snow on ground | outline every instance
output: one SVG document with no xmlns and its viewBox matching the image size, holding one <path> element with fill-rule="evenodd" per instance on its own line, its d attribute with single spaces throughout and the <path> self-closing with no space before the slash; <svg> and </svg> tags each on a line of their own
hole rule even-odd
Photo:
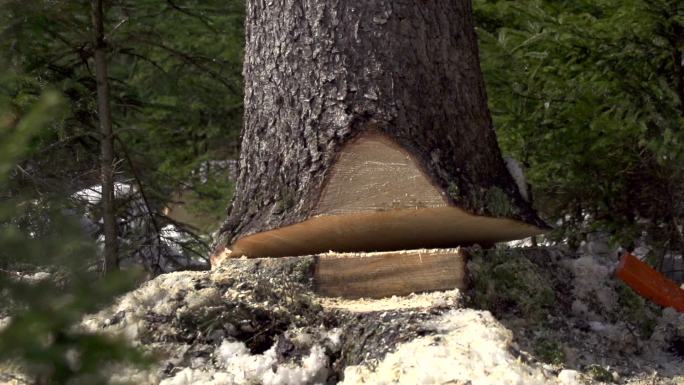
<svg viewBox="0 0 684 385">
<path fill-rule="evenodd" d="M 102 185 L 94 185 L 87 188 L 78 191 L 72 195 L 73 198 L 82 201 L 91 205 L 95 205 L 99 204 L 102 198 Z M 133 187 L 129 184 L 118 182 L 114 182 L 114 194 L 117 199 L 128 197 L 133 191 Z"/>
<path fill-rule="evenodd" d="M 178 227 L 173 224 L 168 224 L 160 229 L 160 235 L 162 238 L 162 240 L 176 256 L 181 256 L 185 253 L 181 244 L 188 241 L 188 238 L 187 234 L 179 230 Z"/>
<path fill-rule="evenodd" d="M 188 269 L 194 270 L 208 268 L 208 260 L 190 250 L 196 243 L 187 233 L 174 224 L 167 224 L 159 230 L 159 240 L 151 229 L 157 229 L 151 222 L 149 210 L 146 204 L 135 187 L 126 183 L 116 182 L 114 186 L 115 198 L 120 199 L 128 198 L 121 207 L 124 214 L 118 220 L 119 241 L 124 248 L 134 248 L 135 252 L 120 261 L 121 268 L 125 269 L 133 267 L 154 265 L 154 269 L 161 272 L 169 272 Z M 83 210 L 78 218 L 84 233 L 96 238 L 96 243 L 101 250 L 104 248 L 104 236 L 101 232 L 102 220 L 97 210 L 102 198 L 102 185 L 94 185 L 71 194 L 71 198 L 84 204 Z"/>
<path fill-rule="evenodd" d="M 570 259 L 563 261 L 565 265 L 572 272 L 574 279 L 572 289 L 576 299 L 572 305 L 572 310 L 575 315 L 587 317 L 590 321 L 599 318 L 582 299 L 591 298 L 595 301 L 602 311 L 611 310 L 615 307 L 618 301 L 617 293 L 605 284 L 610 278 L 613 272 L 612 266 L 607 266 L 600 264 L 595 258 L 588 256 L 584 256 L 577 259 Z"/>
<path fill-rule="evenodd" d="M 151 324 L 147 321 L 148 315 L 153 314 L 159 317 L 173 317 L 179 314 L 191 312 L 205 306 L 210 306 L 220 301 L 219 291 L 213 287 L 194 289 L 195 283 L 199 278 L 206 276 L 207 272 L 175 272 L 162 275 L 144 284 L 138 289 L 124 296 L 113 306 L 98 314 L 86 318 L 82 324 L 89 330 L 94 331 L 106 326 L 109 332 L 123 336 L 133 343 L 139 343 L 141 338 L 141 332 L 149 332 L 148 328 Z"/>
</svg>

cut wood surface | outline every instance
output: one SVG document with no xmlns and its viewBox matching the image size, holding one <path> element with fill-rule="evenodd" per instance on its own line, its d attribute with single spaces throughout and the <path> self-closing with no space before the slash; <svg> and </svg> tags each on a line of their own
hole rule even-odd
<svg viewBox="0 0 684 385">
<path fill-rule="evenodd" d="M 461 208 L 451 205 L 446 197 L 446 192 L 438 188 L 432 183 L 415 158 L 385 135 L 377 133 L 368 133 L 359 137 L 344 148 L 333 168 L 314 211 L 314 216 L 302 222 L 273 230 L 247 236 L 236 241 L 230 248 L 232 257 L 275 257 L 305 255 L 331 251 L 340 252 L 400 250 L 422 248 L 444 248 L 477 244 L 489 246 L 497 242 L 508 241 L 542 233 L 543 229 L 530 224 L 508 218 L 493 217 L 470 214 Z"/>
<path fill-rule="evenodd" d="M 230 248 L 232 257 L 273 257 L 306 255 L 333 251 L 337 252 L 378 251 L 424 248 L 445 248 L 470 245 L 476 243 L 487 247 L 497 242 L 519 239 L 544 232 L 536 227 L 505 218 L 494 218 L 472 215 L 456 207 L 437 208 L 403 209 L 354 214 L 323 216 L 318 216 L 301 223 L 257 234 L 240 239 Z"/>
<path fill-rule="evenodd" d="M 405 251 L 370 253 L 347 253 L 343 254 L 333 253 L 319 255 L 316 261 L 314 273 L 315 291 L 324 296 L 352 298 L 378 298 L 437 290 L 466 289 L 466 254 L 460 249 L 422 249 Z"/>
<path fill-rule="evenodd" d="M 347 299 L 372 298 L 380 298 L 443 290 L 465 289 L 467 285 L 467 276 L 466 271 L 467 253 L 461 248 L 449 249 L 424 249 L 369 253 L 328 253 L 304 256 L 276 258 L 233 258 L 227 257 L 212 263 L 213 268 L 229 267 L 234 268 L 241 266 L 249 270 L 260 269 L 268 276 L 285 274 L 294 271 L 309 278 L 315 292 L 324 297 L 339 297 Z"/>
<path fill-rule="evenodd" d="M 378 133 L 370 132 L 359 137 L 344 147 L 332 169 L 315 210 L 316 215 L 333 215 L 401 209 L 446 207 L 448 204 L 445 193 L 433 185 L 415 158 L 404 149 L 386 136 Z"/>
</svg>

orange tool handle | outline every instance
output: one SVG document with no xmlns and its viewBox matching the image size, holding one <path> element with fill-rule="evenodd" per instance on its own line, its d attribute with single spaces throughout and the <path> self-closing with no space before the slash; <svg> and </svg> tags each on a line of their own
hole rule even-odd
<svg viewBox="0 0 684 385">
<path fill-rule="evenodd" d="M 641 261 L 630 253 L 625 253 L 621 258 L 615 275 L 623 281 L 642 296 L 664 307 L 672 307 L 679 312 L 684 312 L 684 290 L 679 287 L 674 281 L 672 281 L 646 263 Z"/>
</svg>

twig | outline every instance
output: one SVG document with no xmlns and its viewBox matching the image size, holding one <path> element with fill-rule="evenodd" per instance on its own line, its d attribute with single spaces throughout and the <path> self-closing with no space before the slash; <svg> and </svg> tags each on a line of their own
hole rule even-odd
<svg viewBox="0 0 684 385">
<path fill-rule="evenodd" d="M 212 26 L 209 22 L 208 19 L 200 15 L 195 14 L 186 9 L 181 7 L 177 5 L 171 0 L 166 0 L 167 4 L 173 9 L 179 12 L 194 18 L 198 20 L 209 29 L 217 35 L 219 31 Z"/>
<path fill-rule="evenodd" d="M 241 92 L 235 86 L 224 79 L 220 74 L 201 63 L 194 57 L 162 43 L 149 40 L 133 36 L 132 35 L 131 39 L 139 42 L 145 44 L 160 48 L 168 52 L 200 70 L 208 73 L 216 80 L 225 86 L 230 91 L 235 94 L 239 94 Z"/>
<path fill-rule="evenodd" d="M 140 194 L 150 218 L 156 234 L 157 242 L 157 258 L 156 265 L 158 269 L 161 256 L 161 231 L 154 215 L 143 185 L 136 168 L 130 157 L 125 143 L 117 136 L 115 136 L 115 140 L 120 144 L 125 158 L 130 168 L 136 183 L 140 190 Z"/>
</svg>

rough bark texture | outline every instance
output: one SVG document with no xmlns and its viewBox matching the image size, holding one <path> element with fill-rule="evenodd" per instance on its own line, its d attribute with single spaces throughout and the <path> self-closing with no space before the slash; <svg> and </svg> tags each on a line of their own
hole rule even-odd
<svg viewBox="0 0 684 385">
<path fill-rule="evenodd" d="M 521 196 L 501 157 L 488 108 L 480 66 L 470 0 L 439 0 L 427 1 L 405 0 L 252 0 L 247 3 L 245 67 L 245 120 L 236 194 L 228 219 L 222 229 L 217 251 L 241 237 L 303 221 L 311 216 L 329 172 L 340 150 L 350 139 L 369 129 L 384 133 L 417 157 L 434 184 L 447 192 L 452 203 L 476 214 L 514 218 L 544 228 L 544 224 Z"/>
</svg>

